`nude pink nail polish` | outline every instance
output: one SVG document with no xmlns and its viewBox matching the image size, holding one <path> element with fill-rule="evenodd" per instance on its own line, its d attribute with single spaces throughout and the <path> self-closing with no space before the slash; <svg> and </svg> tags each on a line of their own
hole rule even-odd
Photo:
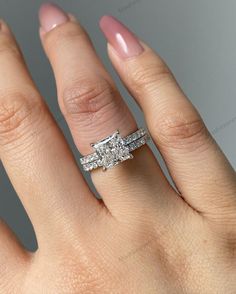
<svg viewBox="0 0 236 294">
<path fill-rule="evenodd" d="M 54 4 L 50 3 L 44 3 L 40 8 L 39 12 L 39 16 L 40 24 L 43 30 L 43 31 L 48 32 L 58 26 L 68 21 L 69 19 L 68 15 L 58 6 Z"/>
<path fill-rule="evenodd" d="M 108 41 L 116 51 L 120 57 L 125 58 L 127 58 L 139 55 L 145 50 L 139 41 L 139 40 L 130 30 L 119 21 L 113 17 L 111 16 L 103 16 L 100 21 L 100 27 Z"/>
</svg>

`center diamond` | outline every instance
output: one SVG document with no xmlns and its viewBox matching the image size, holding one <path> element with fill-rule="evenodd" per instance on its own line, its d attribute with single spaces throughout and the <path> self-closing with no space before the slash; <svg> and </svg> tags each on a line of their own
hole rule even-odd
<svg viewBox="0 0 236 294">
<path fill-rule="evenodd" d="M 104 170 L 113 167 L 119 163 L 129 159 L 133 158 L 132 154 L 130 154 L 129 149 L 125 144 L 118 131 L 117 132 L 101 141 L 96 143 L 92 145 L 95 149 L 100 158 L 101 163 L 104 169 Z"/>
</svg>

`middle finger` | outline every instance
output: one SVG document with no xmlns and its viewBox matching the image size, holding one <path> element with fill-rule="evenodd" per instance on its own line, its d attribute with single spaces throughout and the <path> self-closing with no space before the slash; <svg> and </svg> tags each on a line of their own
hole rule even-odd
<svg viewBox="0 0 236 294">
<path fill-rule="evenodd" d="M 4 167 L 16 192 L 20 198 L 31 220 L 35 230 L 39 246 L 49 246 L 49 243 L 54 245 L 58 242 L 58 238 L 62 238 L 62 233 L 68 232 L 68 226 L 78 229 L 78 217 L 80 228 L 84 227 L 85 222 L 90 224 L 89 218 L 101 211 L 99 203 L 95 200 L 78 169 L 75 161 L 63 135 L 53 119 L 43 99 L 37 90 L 30 76 L 20 51 L 13 35 L 5 22 L 0 21 L 0 156 Z"/>
</svg>

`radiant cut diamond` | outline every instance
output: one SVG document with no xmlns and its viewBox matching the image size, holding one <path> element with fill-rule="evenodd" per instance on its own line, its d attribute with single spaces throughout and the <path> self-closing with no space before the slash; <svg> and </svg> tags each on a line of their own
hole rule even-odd
<svg viewBox="0 0 236 294">
<path fill-rule="evenodd" d="M 112 167 L 125 160 L 133 158 L 131 152 L 139 148 L 147 143 L 150 137 L 149 136 L 144 129 L 140 129 L 135 132 L 123 138 L 120 137 L 119 131 L 108 137 L 94 144 L 91 144 L 95 151 L 94 153 L 85 156 L 79 159 L 82 165 L 84 170 L 90 172 L 95 169 L 101 167 L 105 170 Z"/>
<path fill-rule="evenodd" d="M 97 142 L 91 146 L 96 150 L 96 152 L 100 158 L 101 165 L 102 165 L 104 170 L 108 169 L 113 167 L 119 163 L 129 159 L 133 159 L 133 155 L 130 152 L 128 146 L 125 145 L 125 142 L 121 137 L 118 131 L 117 132 L 101 141 Z"/>
</svg>

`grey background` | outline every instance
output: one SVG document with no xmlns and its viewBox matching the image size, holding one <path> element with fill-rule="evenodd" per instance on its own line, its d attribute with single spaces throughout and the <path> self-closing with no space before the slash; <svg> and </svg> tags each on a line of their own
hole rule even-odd
<svg viewBox="0 0 236 294">
<path fill-rule="evenodd" d="M 76 15 L 87 29 L 93 40 L 99 54 L 116 80 L 121 91 L 140 123 L 143 124 L 142 115 L 117 78 L 108 60 L 106 53 L 106 43 L 97 25 L 100 17 L 104 14 L 113 14 L 122 20 L 144 40 L 157 50 L 160 54 L 169 64 L 186 93 L 200 111 L 208 127 L 228 157 L 235 168 L 236 166 L 235 148 L 236 144 L 236 89 L 235 85 L 236 63 L 236 2 L 232 0 L 221 1 L 217 0 L 134 0 L 99 0 L 95 1 L 89 0 L 69 0 L 65 1 L 54 1 Z M 20 44 L 34 79 L 60 126 L 65 133 L 78 160 L 79 154 L 75 149 L 65 123 L 61 116 L 56 100 L 56 94 L 53 75 L 40 45 L 38 34 L 38 24 L 37 11 L 43 1 L 20 0 L 0 0 L 0 14 L 11 26 Z M 31 224 L 1 165 L 0 168 L 0 215 L 16 233 L 25 246 L 31 250 L 35 250 L 37 245 Z"/>
</svg>

